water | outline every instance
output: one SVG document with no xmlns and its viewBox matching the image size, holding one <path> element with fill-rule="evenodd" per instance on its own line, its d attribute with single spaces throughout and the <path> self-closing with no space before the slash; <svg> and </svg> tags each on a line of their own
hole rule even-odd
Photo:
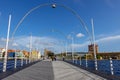
<svg viewBox="0 0 120 80">
<path fill-rule="evenodd" d="M 103 72 L 107 74 L 110 74 L 111 76 L 110 64 L 110 60 L 97 60 L 98 66 L 98 71 Z M 120 76 L 120 60 L 112 60 L 113 62 L 113 67 L 114 75 L 119 76 Z M 90 70 L 95 70 L 95 65 L 93 64 L 95 64 L 94 61 L 95 60 L 87 60 L 87 68 L 92 69 Z M 81 66 L 86 67 L 86 60 L 82 60 L 81 62 Z M 76 64 L 80 65 L 80 61 L 78 59 L 77 62 L 75 60 L 74 63 L 78 63 Z M 72 62 L 72 61 L 71 60 L 71 62 Z"/>
<path fill-rule="evenodd" d="M 7 61 L 7 70 L 11 70 L 14 69 L 14 62 L 15 64 L 14 60 L 11 60 Z M 0 62 L 0 72 L 2 72 L 3 68 L 3 62 Z M 21 60 L 17 60 L 17 67 L 20 67 L 21 65 Z M 23 66 L 26 64 L 25 61 L 26 63 L 25 59 L 23 62 Z"/>
</svg>

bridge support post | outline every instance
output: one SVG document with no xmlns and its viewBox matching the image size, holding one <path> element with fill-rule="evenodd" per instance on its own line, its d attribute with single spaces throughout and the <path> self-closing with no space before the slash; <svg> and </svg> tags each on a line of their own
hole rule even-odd
<svg viewBox="0 0 120 80">
<path fill-rule="evenodd" d="M 28 61 L 26 56 L 26 64 L 28 63 L 27 60 Z"/>
<path fill-rule="evenodd" d="M 14 68 L 16 69 L 17 64 L 17 60 L 16 49 L 15 52 L 15 57 Z"/>
<path fill-rule="evenodd" d="M 87 54 L 86 55 L 86 67 L 88 67 L 88 65 Z"/>
<path fill-rule="evenodd" d="M 111 75 L 114 75 L 113 64 L 112 58 L 110 58 L 110 65 Z"/>
<path fill-rule="evenodd" d="M 79 63 L 81 66 L 81 56 L 80 54 L 80 59 Z"/>
</svg>

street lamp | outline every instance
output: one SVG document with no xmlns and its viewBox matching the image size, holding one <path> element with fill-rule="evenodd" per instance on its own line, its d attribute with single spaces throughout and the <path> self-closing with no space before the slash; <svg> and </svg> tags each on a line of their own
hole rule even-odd
<svg viewBox="0 0 120 80">
<path fill-rule="evenodd" d="M 62 4 L 57 4 L 57 6 L 60 6 L 69 11 L 78 18 L 79 22 L 81 23 L 82 27 L 84 27 L 87 33 L 90 38 L 91 44 L 92 42 L 92 38 L 91 34 L 88 29 L 86 25 L 80 16 L 76 11 L 69 7 Z M 20 25 L 28 15 L 32 13 L 34 11 L 42 7 L 47 6 L 51 6 L 51 4 L 49 3 L 44 3 L 46 4 L 41 4 L 35 7 L 34 7 L 27 12 L 21 19 L 15 28 L 13 32 L 12 37 L 12 39 L 16 31 Z M 56 8 L 56 4 L 54 4 L 56 3 L 52 4 L 52 8 Z"/>
<path fill-rule="evenodd" d="M 69 39 L 72 41 L 71 46 L 72 50 L 71 48 L 72 52 L 72 55 L 71 53 L 72 56 L 72 60 L 74 64 L 74 45 L 73 47 L 74 43 L 74 39 L 73 36 L 69 35 L 68 38 Z"/>
<path fill-rule="evenodd" d="M 46 4 L 41 4 L 35 7 L 34 7 L 27 12 L 21 19 L 15 28 L 13 32 L 12 37 L 12 39 L 16 31 L 21 24 L 27 16 L 33 12 L 34 11 L 42 7 L 47 6 L 51 6 L 53 7 L 51 8 L 56 8 L 56 5 L 54 2 L 52 5 L 50 4 L 52 3 L 44 3 Z M 78 18 L 79 22 L 81 23 L 82 27 L 84 27 L 86 31 L 90 38 L 91 43 L 92 41 L 91 34 L 88 29 L 86 25 L 80 16 L 76 11 L 69 7 L 62 4 L 57 4 L 59 6 L 60 6 L 69 11 Z M 66 51 L 67 53 L 67 50 Z"/>
<path fill-rule="evenodd" d="M 15 28 L 12 34 L 12 39 L 15 34 L 18 28 L 27 16 L 33 12 L 34 11 L 42 7 L 47 6 L 52 6 L 52 8 L 56 8 L 56 4 L 54 2 L 52 5 L 49 3 L 44 3 L 46 4 L 41 4 L 35 7 L 34 7 L 27 12 L 21 19 Z M 77 17 L 81 24 L 85 29 L 88 35 L 91 37 L 92 36 L 91 35 L 86 25 L 80 16 L 76 11 L 69 7 L 62 4 L 57 4 L 57 5 L 62 7 L 69 11 L 74 15 Z M 91 40 L 91 39 L 90 37 L 90 42 Z"/>
<path fill-rule="evenodd" d="M 56 4 L 52 4 L 52 8 L 56 8 Z"/>
</svg>

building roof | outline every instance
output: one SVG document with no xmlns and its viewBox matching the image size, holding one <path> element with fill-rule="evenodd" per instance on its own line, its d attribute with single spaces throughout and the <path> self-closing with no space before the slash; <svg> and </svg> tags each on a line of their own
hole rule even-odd
<svg viewBox="0 0 120 80">
<path fill-rule="evenodd" d="M 97 54 L 102 55 L 107 55 L 105 56 L 110 55 L 120 55 L 120 52 L 100 52 Z"/>
<path fill-rule="evenodd" d="M 74 54 L 87 54 L 89 52 L 74 52 Z M 72 52 L 67 52 L 67 54 L 72 54 Z"/>
</svg>

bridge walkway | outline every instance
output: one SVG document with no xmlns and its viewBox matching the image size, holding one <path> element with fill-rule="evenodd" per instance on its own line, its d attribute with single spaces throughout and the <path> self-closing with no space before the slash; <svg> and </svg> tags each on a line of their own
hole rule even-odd
<svg viewBox="0 0 120 80">
<path fill-rule="evenodd" d="M 31 66 L 21 70 L 1 80 L 107 80 L 99 76 L 84 70 L 70 64 L 62 61 L 57 61 L 43 60 L 45 61 L 41 61 Z"/>
</svg>

